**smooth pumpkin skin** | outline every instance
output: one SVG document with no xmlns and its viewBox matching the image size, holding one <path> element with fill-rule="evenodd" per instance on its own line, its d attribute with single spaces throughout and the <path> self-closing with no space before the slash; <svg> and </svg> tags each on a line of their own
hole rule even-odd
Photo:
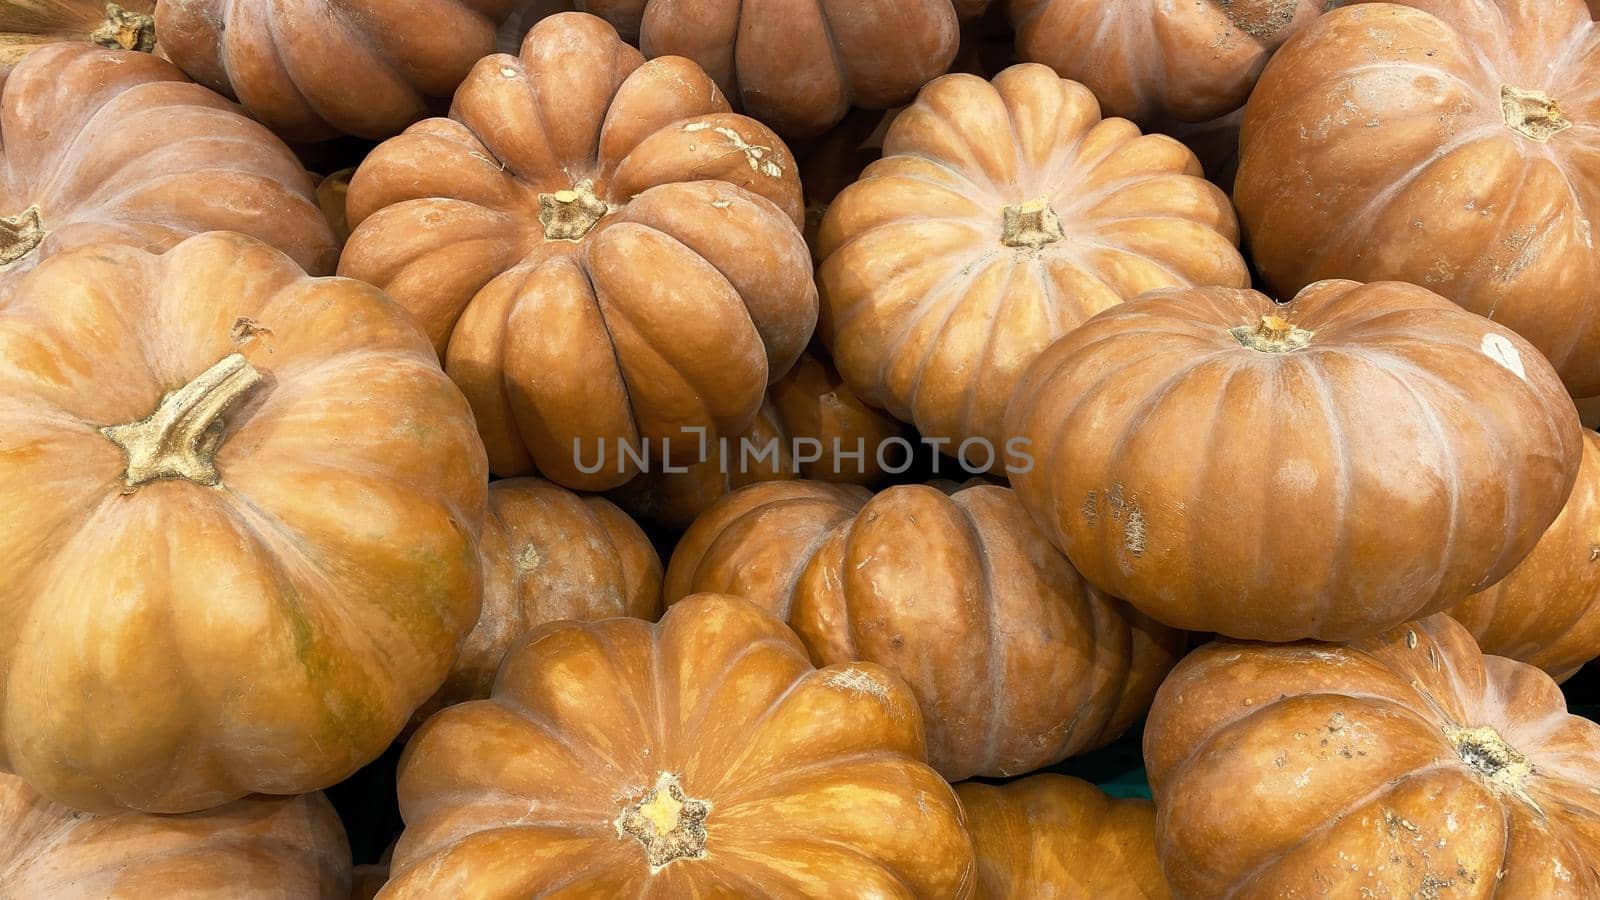
<svg viewBox="0 0 1600 900">
<path fill-rule="evenodd" d="M 818 330 L 842 376 L 863 400 L 915 425 L 924 436 L 951 440 L 950 452 L 969 437 L 987 439 L 1002 460 L 1004 406 L 1026 368 L 1047 345 L 1100 311 L 1146 291 L 1188 285 L 1248 286 L 1249 275 L 1237 248 L 1237 226 L 1226 194 L 1204 180 L 1196 157 L 1171 137 L 1141 134 L 1128 120 L 1102 119 L 1090 90 L 1035 64 L 1008 68 L 991 82 L 960 73 L 931 83 L 889 127 L 881 159 L 829 205 L 817 239 L 823 316 Z M 1027 228 L 1007 226 L 1007 218 L 1039 200 L 1058 224 Z"/>
<path fill-rule="evenodd" d="M 341 259 L 339 272 L 381 286 L 420 319 L 474 410 L 496 475 L 539 474 L 568 488 L 596 491 L 617 487 L 639 473 L 638 451 L 660 460 L 662 441 L 671 441 L 679 465 L 699 443 L 691 429 L 703 428 L 709 439 L 744 431 L 758 412 L 765 389 L 791 366 L 811 338 L 817 306 L 809 259 L 798 225 L 804 212 L 793 159 L 772 131 L 732 112 L 712 81 L 687 60 L 671 58 L 647 62 L 598 17 L 571 12 L 544 19 L 529 33 L 520 56 L 487 56 L 457 91 L 451 119 L 428 119 L 372 151 L 351 181 L 346 210 L 355 227 Z M 547 230 L 541 203 L 581 211 L 579 187 L 592 183 L 594 219 L 568 230 L 553 216 Z"/>
<path fill-rule="evenodd" d="M 971 894 L 974 856 L 953 790 L 923 763 L 924 739 L 914 700 L 901 680 L 870 663 L 813 669 L 798 639 L 778 620 L 739 598 L 703 594 L 674 606 L 657 625 L 623 617 L 595 623 L 555 622 L 537 629 L 507 656 L 490 699 L 451 707 L 427 722 L 401 758 L 398 791 L 406 828 L 395 849 L 391 880 L 378 896 L 387 900 L 442 897 L 511 898 L 550 896 L 669 898 L 701 896 L 964 898 Z"/>
<path fill-rule="evenodd" d="M 287 256 L 244 236 L 215 232 L 189 239 L 162 255 L 106 244 L 59 254 L 32 271 L 0 309 L 1 402 L 0 507 L 0 567 L 11 574 L 0 587 L 0 770 L 17 773 L 55 801 L 90 811 L 184 812 L 208 808 L 251 793 L 294 794 L 331 786 L 379 755 L 443 678 L 477 617 L 482 586 L 477 544 L 485 513 L 486 465 L 465 401 L 445 377 L 411 319 L 373 287 L 346 279 L 308 278 Z M 145 470 L 147 439 L 104 430 L 146 420 L 227 366 L 252 366 L 260 382 L 223 381 L 177 417 L 168 444 L 188 466 L 210 461 L 214 471 L 155 467 L 152 481 L 130 477 Z"/>
<path fill-rule="evenodd" d="M 0 896 L 12 900 L 145 900 L 156 897 L 180 897 L 195 900 L 278 900 L 289 897 L 307 900 L 346 900 L 351 890 L 350 852 L 343 827 L 330 803 L 319 793 L 286 798 L 249 797 L 215 809 L 179 816 L 158 816 L 129 812 L 90 817 L 46 799 L 19 778 L 0 774 L 0 827 L 8 837 L 0 852 Z"/>
<path fill-rule="evenodd" d="M 1017 52 L 1021 60 L 1048 65 L 1063 77 L 1084 83 L 1093 91 L 1107 115 L 1124 117 L 1148 126 L 1180 122 L 1196 123 L 1218 118 L 1243 106 L 1269 58 L 1287 40 L 1310 24 L 1330 3 L 1326 0 L 1193 0 L 1173 3 L 1162 0 L 1010 0 L 1008 10 L 1017 34 Z"/>
<path fill-rule="evenodd" d="M 123 243 L 159 252 L 194 234 L 221 229 L 245 233 L 277 247 L 313 274 L 331 273 L 338 251 L 314 198 L 312 181 L 287 146 L 225 99 L 191 82 L 170 64 L 147 53 L 102 49 L 87 43 L 56 43 L 34 51 L 6 80 L 0 106 L 0 211 L 6 223 L 0 242 L 0 292 L 9 291 L 19 276 L 52 255 L 97 241 Z M 37 209 L 36 231 L 26 238 L 16 233 L 32 207 Z"/>
<path fill-rule="evenodd" d="M 966 781 L 954 787 L 965 811 L 978 859 L 978 899 L 1034 898 L 1038 900 L 1166 900 L 1170 894 L 1155 851 L 1155 808 L 1148 799 L 1113 799 L 1088 782 L 1056 774 L 1040 774 L 1001 786 Z"/>
<path fill-rule="evenodd" d="M 164 52 L 196 81 L 238 100 L 254 117 L 288 139 L 309 143 L 345 134 L 376 140 L 395 135 L 443 103 L 479 59 L 495 51 L 497 26 L 519 5 L 518 0 L 158 0 L 154 19 Z"/>
<path fill-rule="evenodd" d="M 1414 0 L 1403 5 L 1356 3 L 1317 20 L 1267 68 L 1249 105 L 1241 134 L 1241 160 L 1235 198 L 1255 261 L 1265 282 L 1283 296 L 1322 278 L 1407 281 L 1421 285 L 1521 333 L 1554 363 L 1574 397 L 1600 395 L 1600 262 L 1590 238 L 1600 215 L 1600 30 L 1581 0 Z M 1557 130 L 1533 100 L 1506 102 L 1505 87 L 1552 97 L 1568 127 Z"/>
<path fill-rule="evenodd" d="M 1568 713 L 1556 683 L 1535 667 L 1480 653 L 1465 628 L 1442 614 L 1342 646 L 1313 643 L 1278 645 L 1217 642 L 1189 654 L 1162 686 L 1145 726 L 1144 755 L 1157 807 L 1157 848 L 1175 897 L 1267 898 L 1305 895 L 1349 897 L 1588 898 L 1600 893 L 1600 725 Z"/>
<path fill-rule="evenodd" d="M 1448 610 L 1449 614 L 1467 627 L 1485 653 L 1511 658 L 1543 669 L 1559 682 L 1564 681 L 1590 660 L 1600 656 L 1600 434 L 1584 430 L 1582 458 L 1576 482 L 1564 508 L 1527 557 L 1501 581 Z"/>
<path fill-rule="evenodd" d="M 129 0 L 125 3 L 105 0 L 9 0 L 0 10 L 0 85 L 4 82 L 9 72 L 29 54 L 43 46 L 59 42 L 82 42 L 103 48 L 147 52 L 156 52 L 155 30 L 153 16 L 155 0 Z"/>
<path fill-rule="evenodd" d="M 1035 464 L 1011 477 L 1020 500 L 1086 579 L 1171 626 L 1257 640 L 1351 640 L 1447 607 L 1499 581 L 1529 553 L 1565 503 L 1577 474 L 1583 443 L 1577 414 L 1553 369 L 1526 340 L 1417 286 L 1327 281 L 1313 285 L 1282 307 L 1257 292 L 1212 288 L 1157 292 L 1107 311 L 1045 351 L 1019 387 L 1008 414 L 1007 433 L 1027 443 Z M 1270 321 L 1295 330 L 1283 352 L 1254 348 Z"/>
<path fill-rule="evenodd" d="M 819 663 L 831 665 L 866 659 L 905 677 L 917 697 L 927 727 L 930 763 L 951 781 L 977 775 L 1006 776 L 1032 771 L 1114 740 L 1142 714 L 1161 679 L 1181 652 L 1183 637 L 1089 587 L 1045 539 L 1007 488 L 979 484 L 947 493 L 930 486 L 896 486 L 872 496 L 858 489 L 812 482 L 779 482 L 734 491 L 696 521 L 672 555 L 664 589 L 669 607 L 690 592 L 734 592 L 787 619 Z"/>
</svg>

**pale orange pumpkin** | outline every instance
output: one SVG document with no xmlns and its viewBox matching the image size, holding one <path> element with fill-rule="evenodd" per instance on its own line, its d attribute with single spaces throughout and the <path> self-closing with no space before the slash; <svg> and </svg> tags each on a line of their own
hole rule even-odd
<svg viewBox="0 0 1600 900">
<path fill-rule="evenodd" d="M 1011 67 L 989 83 L 970 75 L 949 75 L 933 83 L 889 126 L 882 158 L 830 204 L 817 239 L 823 312 L 819 331 L 844 379 L 862 399 L 914 424 L 924 436 L 948 440 L 952 452 L 966 439 L 986 439 L 1001 460 L 1003 408 L 1024 370 L 1047 345 L 1100 311 L 1149 290 L 1191 285 L 1247 286 L 1250 277 L 1237 248 L 1237 226 L 1226 194 L 1205 180 L 1193 154 L 1169 136 L 1143 135 L 1128 120 L 1102 119 L 1090 90 L 1035 64 Z"/>
<path fill-rule="evenodd" d="M 1158 694 L 1145 728 L 1144 755 L 1158 810 L 1156 832 L 1162 865 L 1177 898 L 1278 898 L 1305 894 L 1333 897 L 1457 897 L 1558 900 L 1600 897 L 1600 724 L 1568 714 L 1561 692 L 1542 670 L 1481 653 L 1464 627 L 1442 614 L 1345 645 L 1308 643 L 1277 645 L 1219 642 L 1197 650 L 1179 664 Z"/>
<path fill-rule="evenodd" d="M 125 4 L 111 0 L 7 0 L 0 8 L 0 82 L 31 52 L 52 43 L 63 42 L 81 42 L 107 49 L 154 52 L 156 47 L 153 13 L 156 0 L 126 0 Z"/>
<path fill-rule="evenodd" d="M 379 896 L 387 900 L 450 897 L 509 898 L 556 895 L 623 898 L 802 897 L 965 898 L 973 888 L 972 848 L 954 792 L 922 760 L 924 741 L 915 701 L 899 678 L 869 663 L 813 669 L 799 640 L 779 621 L 739 598 L 706 595 L 680 602 L 656 625 L 624 617 L 596 623 L 558 622 L 539 628 L 505 658 L 490 699 L 451 707 L 426 722 L 401 759 L 398 791 L 406 826 L 395 850 L 391 879 Z"/>
<path fill-rule="evenodd" d="M 287 256 L 240 234 L 213 233 L 190 238 L 161 256 L 118 245 L 96 245 L 56 255 L 27 275 L 0 307 L 0 431 L 6 435 L 0 464 L 0 568 L 11 574 L 0 585 L 0 770 L 17 773 L 50 798 L 81 809 L 183 812 L 209 808 L 250 793 L 295 794 L 332 785 L 382 753 L 419 704 L 438 688 L 478 613 L 481 582 L 477 542 L 485 513 L 486 465 L 465 401 L 445 376 L 412 319 L 373 287 L 347 279 L 310 278 Z"/>
</svg>

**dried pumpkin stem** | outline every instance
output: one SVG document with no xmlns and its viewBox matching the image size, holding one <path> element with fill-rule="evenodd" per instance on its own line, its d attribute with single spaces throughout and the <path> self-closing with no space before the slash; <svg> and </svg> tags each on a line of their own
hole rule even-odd
<svg viewBox="0 0 1600 900">
<path fill-rule="evenodd" d="M 211 487 L 221 482 L 214 461 L 224 430 L 223 413 L 263 378 L 241 354 L 230 354 L 182 387 L 165 395 L 149 417 L 135 422 L 101 428 L 101 433 L 123 450 L 126 463 L 124 490 L 128 493 L 149 482 L 166 478 L 180 478 Z"/>
<path fill-rule="evenodd" d="M 1003 228 L 1001 241 L 1005 246 L 1037 249 L 1060 240 L 1064 237 L 1059 218 L 1045 197 L 1005 207 L 1002 212 Z"/>
<path fill-rule="evenodd" d="M 1308 345 L 1314 332 L 1297 327 L 1277 315 L 1263 315 L 1255 326 L 1240 326 L 1229 330 L 1230 334 L 1243 346 L 1262 352 L 1284 353 L 1303 348 Z"/>
<path fill-rule="evenodd" d="M 1540 91 L 1524 90 L 1508 85 L 1502 85 L 1500 93 L 1502 114 L 1507 127 L 1535 141 L 1542 143 L 1547 142 L 1556 134 L 1572 126 L 1572 121 L 1568 119 L 1553 97 Z"/>
<path fill-rule="evenodd" d="M 1497 787 L 1513 792 L 1520 792 L 1524 781 L 1535 769 L 1525 756 L 1510 746 L 1492 726 L 1480 726 L 1472 728 L 1450 727 L 1445 729 L 1446 735 L 1463 761 Z"/>
<path fill-rule="evenodd" d="M 42 224 L 40 210 L 37 205 L 33 205 L 15 216 L 0 217 L 0 267 L 12 264 L 26 256 L 42 243 L 47 234 Z"/>
<path fill-rule="evenodd" d="M 609 205 L 595 194 L 592 180 L 585 179 L 571 189 L 539 194 L 540 218 L 546 240 L 580 241 L 610 210 Z"/>
<path fill-rule="evenodd" d="M 710 803 L 687 796 L 676 775 L 661 771 L 654 785 L 637 800 L 624 807 L 614 824 L 619 837 L 633 836 L 644 848 L 652 873 L 679 859 L 701 859 L 707 855 L 705 822 L 710 810 Z"/>
<path fill-rule="evenodd" d="M 105 9 L 106 21 L 89 35 L 90 42 L 107 49 L 119 49 L 143 52 L 153 52 L 156 43 L 155 22 L 151 15 L 131 12 L 114 3 L 108 3 Z"/>
</svg>

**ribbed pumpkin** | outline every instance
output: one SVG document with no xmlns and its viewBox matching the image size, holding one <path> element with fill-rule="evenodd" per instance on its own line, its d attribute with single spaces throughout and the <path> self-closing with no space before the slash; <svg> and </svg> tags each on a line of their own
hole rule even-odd
<svg viewBox="0 0 1600 900">
<path fill-rule="evenodd" d="M 1466 897 L 1556 900 L 1600 897 L 1600 723 L 1570 715 L 1554 681 L 1537 668 L 1479 652 L 1465 628 L 1439 614 L 1345 646 L 1309 643 L 1282 646 L 1221 642 L 1196 650 L 1177 667 L 1158 694 L 1146 726 L 1143 751 L 1156 801 L 1158 852 L 1176 897 L 1280 898 L 1309 892 L 1328 897 Z"/>
<path fill-rule="evenodd" d="M 1265 72 L 1246 112 L 1235 196 L 1259 272 L 1273 289 L 1286 295 L 1317 279 L 1400 280 L 1425 286 L 1522 334 L 1554 363 L 1574 397 L 1600 395 L 1600 254 L 1594 253 L 1592 234 L 1600 225 L 1600 32 L 1581 0 L 1411 0 L 1403 5 L 1362 3 L 1331 12 L 1309 27 Z"/>
<path fill-rule="evenodd" d="M 958 442 L 979 437 L 1000 448 L 1005 405 L 1023 371 L 1044 347 L 1101 310 L 1149 290 L 1190 285 L 1247 286 L 1248 272 L 1236 248 L 1237 228 L 1227 196 L 1205 180 L 1193 154 L 1170 137 L 1143 134 L 1127 120 L 1102 120 L 1090 91 L 1036 64 L 1011 67 L 989 83 L 970 75 L 951 75 L 934 82 L 889 126 L 882 158 L 830 204 L 818 236 L 823 317 L 820 330 L 844 379 L 862 399 L 914 424 L 923 435 Z"/>
<path fill-rule="evenodd" d="M 571 12 L 542 20 L 529 35 L 520 55 L 484 58 L 458 91 L 451 119 L 429 119 L 377 148 L 359 168 L 349 188 L 347 210 L 354 230 L 341 259 L 340 272 L 376 284 L 418 316 L 473 406 L 494 472 L 503 476 L 538 472 L 567 487 L 596 491 L 619 486 L 641 470 L 640 457 L 665 458 L 661 442 L 673 444 L 673 463 L 699 462 L 697 427 L 713 440 L 748 428 L 770 383 L 787 371 L 809 341 L 817 313 L 809 257 L 799 230 L 803 204 L 793 162 L 781 141 L 760 123 L 731 113 L 713 82 L 686 59 L 645 61 L 599 18 Z"/>
<path fill-rule="evenodd" d="M 1018 388 L 1007 419 L 1008 433 L 1027 443 L 1035 465 L 1011 477 L 1019 499 L 1086 578 L 1170 626 L 1246 638 L 1350 640 L 1447 607 L 1501 579 L 1528 554 L 1561 510 L 1577 474 L 1583 444 L 1576 412 L 1550 365 L 1524 339 L 1421 288 L 1407 284 L 1330 281 L 1311 286 L 1283 307 L 1256 292 L 1213 288 L 1158 292 L 1103 313 L 1044 352 Z"/>
<path fill-rule="evenodd" d="M 349 236 L 350 230 L 346 208 L 349 183 L 355 172 L 355 168 L 345 168 L 337 171 L 319 180 L 315 189 L 315 195 L 319 206 L 337 243 L 342 246 Z"/>
<path fill-rule="evenodd" d="M 202 84 L 238 99 L 250 114 L 290 140 L 313 141 L 346 134 L 377 140 L 394 135 L 442 104 L 479 59 L 495 51 L 497 26 L 520 4 L 515 0 L 159 0 L 154 17 L 162 48 L 177 65 Z"/>
<path fill-rule="evenodd" d="M 1035 527 L 1009 489 L 978 484 L 948 494 L 929 486 L 899 486 L 872 497 L 859 488 L 798 482 L 762 484 L 733 493 L 706 512 L 682 539 L 669 564 L 664 596 L 670 604 L 693 592 L 718 591 L 744 596 L 788 620 L 818 662 L 831 665 L 867 659 L 908 680 L 927 722 L 930 763 L 949 779 L 1026 773 L 1106 743 L 1136 721 L 1179 652 L 1182 637 L 1089 587 Z"/>
<path fill-rule="evenodd" d="M 1092 90 L 1107 114 L 1129 118 L 1146 125 L 1213 120 L 1243 106 L 1273 51 L 1338 0 L 1096 0 L 1009 0 L 1009 11 L 1017 33 L 1017 53 L 1024 61 L 1047 64 L 1062 76 L 1082 82 Z"/>
<path fill-rule="evenodd" d="M 99 49 L 89 44 L 60 43 L 37 50 L 9 76 L 0 100 L 0 282 L 7 290 L 16 277 L 55 253 L 96 241 L 116 241 L 160 252 L 192 234 L 216 230 L 239 231 L 273 244 L 315 275 L 332 271 L 338 250 L 315 201 L 312 182 L 290 149 L 221 96 L 187 81 L 179 70 L 149 54 Z"/>
<path fill-rule="evenodd" d="M 1054 774 L 1041 774 L 1000 786 L 966 782 L 954 786 L 967 816 L 977 858 L 977 900 L 1028 898 L 1032 900 L 1166 900 L 1170 894 L 1155 851 L 1155 811 L 1152 802 L 1142 799 L 1113 799 L 1083 780 Z"/>
<path fill-rule="evenodd" d="M 351 887 L 350 853 L 343 828 L 327 800 L 319 793 L 290 798 L 246 798 L 209 811 L 179 816 L 156 816 L 128 812 L 91 817 L 47 800 L 18 778 L 0 774 L 0 829 L 7 837 L 0 849 L 0 896 L 12 900 L 136 900 L 179 898 L 186 900 L 347 900 Z"/>
<path fill-rule="evenodd" d="M 813 669 L 799 641 L 781 622 L 736 597 L 700 596 L 676 605 L 657 626 L 632 619 L 552 623 L 537 630 L 507 656 L 490 699 L 450 707 L 427 722 L 401 758 L 398 791 L 406 827 L 394 854 L 392 879 L 380 895 L 384 899 L 554 896 L 669 898 L 720 896 L 962 898 L 971 895 L 974 859 L 953 790 L 921 761 L 925 744 L 914 700 L 900 679 L 869 663 Z"/>
<path fill-rule="evenodd" d="M 1600 435 L 1586 430 L 1578 478 L 1563 510 L 1522 563 L 1500 582 L 1451 608 L 1449 614 L 1468 627 L 1485 653 L 1512 658 L 1542 668 L 1559 682 L 1570 677 L 1587 661 L 1600 656 Z"/>
<path fill-rule="evenodd" d="M 485 513 L 486 465 L 468 410 L 409 316 L 370 286 L 345 279 L 309 279 L 291 259 L 248 237 L 218 232 L 191 238 L 161 256 L 110 244 L 58 254 L 27 275 L 0 310 L 0 423 L 0 509 L 0 569 L 11 574 L 0 585 L 0 770 L 18 773 L 50 798 L 83 809 L 182 812 L 208 808 L 251 793 L 292 794 L 332 785 L 378 755 L 443 679 L 478 612 L 481 585 L 477 541 Z"/>
<path fill-rule="evenodd" d="M 31 52 L 52 43 L 63 42 L 81 42 L 107 49 L 153 52 L 156 48 L 153 12 L 156 0 L 127 0 L 126 4 L 108 0 L 8 0 L 0 9 L 0 82 Z"/>
</svg>

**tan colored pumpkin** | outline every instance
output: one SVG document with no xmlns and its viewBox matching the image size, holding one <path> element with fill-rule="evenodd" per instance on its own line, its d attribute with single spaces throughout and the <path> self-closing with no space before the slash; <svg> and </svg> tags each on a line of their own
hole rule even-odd
<svg viewBox="0 0 1600 900">
<path fill-rule="evenodd" d="M 583 497 L 539 479 L 525 478 L 493 482 L 488 490 L 488 512 L 480 546 L 484 577 L 482 609 L 441 690 L 417 716 L 423 719 L 438 707 L 488 697 L 500 660 L 518 639 L 541 624 L 562 619 L 590 621 L 624 615 L 653 621 L 660 613 L 662 566 L 655 549 L 638 525 L 613 504 L 599 497 Z"/>
<path fill-rule="evenodd" d="M 924 738 L 913 698 L 899 678 L 869 663 L 813 669 L 800 642 L 781 622 L 738 598 L 707 595 L 680 602 L 656 625 L 632 619 L 552 623 L 535 631 L 506 657 L 491 699 L 451 707 L 427 722 L 401 758 L 398 790 L 405 825 L 383 900 L 450 897 L 509 898 L 556 895 L 625 898 L 802 897 L 964 898 L 971 894 L 974 858 L 953 790 L 922 762 Z"/>
<path fill-rule="evenodd" d="M 128 0 L 125 4 L 109 0 L 7 0 L 0 8 L 0 83 L 30 52 L 55 42 L 83 42 L 107 49 L 154 52 L 156 47 L 153 13 L 156 0 Z"/>
<path fill-rule="evenodd" d="M 355 168 L 346 168 L 334 172 L 318 181 L 315 192 L 318 204 L 328 223 L 335 239 L 341 246 L 348 240 L 350 229 L 346 210 L 347 196 L 350 181 L 355 171 Z"/>
<path fill-rule="evenodd" d="M 1260 640 L 1352 640 L 1449 606 L 1503 578 L 1528 554 L 1560 511 L 1574 483 L 1583 447 L 1577 415 L 1552 368 L 1525 340 L 1417 286 L 1330 281 L 1313 285 L 1282 307 L 1257 292 L 1211 288 L 1156 292 L 1103 313 L 1047 350 L 1019 386 L 1007 420 L 1007 432 L 1028 444 L 1035 465 L 1011 476 L 1019 498 L 1086 579 L 1171 626 Z"/>
<path fill-rule="evenodd" d="M 1466 629 L 1441 614 L 1345 646 L 1307 643 L 1280 646 L 1219 642 L 1195 651 L 1178 666 L 1159 692 L 1145 729 L 1144 756 L 1158 809 L 1157 836 L 1160 858 L 1175 895 L 1186 898 L 1352 897 L 1592 898 L 1600 893 L 1600 724 L 1568 714 L 1555 682 L 1537 668 L 1479 652 Z"/>
<path fill-rule="evenodd" d="M 287 146 L 220 96 L 187 81 L 179 70 L 149 54 L 100 49 L 86 43 L 59 43 L 35 51 L 7 79 L 0 108 L 0 289 L 54 253 L 98 241 L 115 241 L 159 252 L 200 231 L 227 230 L 244 233 L 273 244 L 315 275 L 331 272 L 337 253 L 332 235 L 315 202 L 311 180 Z"/>
<path fill-rule="evenodd" d="M 599 18 L 571 12 L 544 19 L 530 33 L 520 57 L 490 56 L 477 65 L 456 96 L 452 119 L 429 119 L 376 149 L 359 168 L 349 189 L 347 210 L 355 229 L 341 259 L 340 272 L 378 285 L 418 316 L 474 408 L 495 474 L 514 475 L 535 471 L 564 486 L 595 491 L 617 487 L 640 471 L 640 457 L 697 463 L 698 427 L 710 440 L 744 431 L 755 417 L 767 386 L 788 370 L 810 339 L 817 308 L 808 255 L 798 229 L 803 206 L 793 162 L 781 141 L 760 123 L 731 113 L 712 81 L 685 59 L 645 61 Z"/>
<path fill-rule="evenodd" d="M 1150 125 L 1172 122 L 1201 122 L 1221 117 L 1243 106 L 1269 57 L 1289 38 L 1306 27 L 1331 3 L 1325 0 L 1054 0 L 1009 0 L 1010 15 L 1017 32 L 1017 52 L 1024 61 L 1047 64 L 1063 77 L 1082 82 L 1092 90 L 1106 113 Z"/>
<path fill-rule="evenodd" d="M 81 809 L 180 812 L 208 808 L 251 793 L 295 794 L 332 785 L 377 756 L 443 679 L 478 612 L 481 584 L 477 542 L 485 511 L 486 465 L 465 402 L 445 377 L 409 316 L 368 285 L 345 279 L 311 279 L 283 254 L 242 235 L 215 233 L 191 238 L 161 256 L 122 246 L 99 245 L 56 255 L 27 276 L 0 309 L 0 434 L 0 509 L 0 569 L 11 574 L 0 585 L 0 770 L 18 773 L 48 797 Z"/>
<path fill-rule="evenodd" d="M 1170 894 L 1155 851 L 1155 812 L 1152 802 L 1142 799 L 1112 799 L 1088 782 L 1055 774 L 1041 774 L 999 787 L 968 781 L 954 787 L 966 813 L 976 852 L 978 877 L 977 900 L 1028 898 L 1035 900 L 1166 900 Z"/>
<path fill-rule="evenodd" d="M 314 141 L 347 134 L 369 139 L 385 139 L 425 116 L 447 99 L 479 59 L 495 51 L 497 27 L 518 4 L 516 0 L 159 0 L 155 16 L 162 47 L 174 62 L 198 82 L 237 99 L 251 115 L 290 140 Z"/>
<path fill-rule="evenodd" d="M 0 849 L 0 898 L 7 900 L 146 900 L 181 897 L 185 900 L 347 900 L 351 887 L 350 853 L 344 830 L 328 801 L 320 793 L 288 798 L 246 798 L 209 811 L 179 816 L 157 816 L 128 812 L 91 817 L 47 800 L 19 778 L 0 774 L 0 829 L 7 837 Z"/>
<path fill-rule="evenodd" d="M 1003 410 L 1021 373 L 1045 346 L 1098 312 L 1148 290 L 1190 285 L 1247 286 L 1248 272 L 1236 248 L 1237 228 L 1227 196 L 1204 179 L 1194 155 L 1171 137 L 1143 135 L 1127 120 L 1100 120 L 1094 97 L 1081 85 L 1061 79 L 1041 65 L 1012 66 L 989 83 L 969 75 L 949 75 L 931 84 L 889 128 L 882 158 L 836 198 L 826 213 L 818 239 L 823 316 L 820 331 L 841 374 L 862 399 L 916 425 L 923 435 L 953 442 L 984 438 L 1001 458 Z"/>
<path fill-rule="evenodd" d="M 1411 0 L 1403 5 L 1361 3 L 1333 11 L 1309 27 L 1265 73 L 1245 115 L 1235 196 L 1259 272 L 1273 289 L 1286 295 L 1317 279 L 1396 280 L 1419 284 L 1520 333 L 1552 361 L 1574 397 L 1600 395 L 1600 261 L 1591 236 L 1600 224 L 1600 30 L 1581 0 Z"/>
<path fill-rule="evenodd" d="M 1586 430 L 1577 481 L 1562 511 L 1531 552 L 1505 579 L 1448 610 L 1451 616 L 1466 625 L 1484 652 L 1541 667 L 1559 682 L 1572 676 L 1582 665 L 1600 655 L 1600 435 Z"/>
<path fill-rule="evenodd" d="M 859 489 L 808 482 L 762 484 L 730 494 L 699 519 L 680 542 L 669 565 L 664 595 L 670 605 L 691 592 L 718 591 L 744 596 L 788 620 L 818 662 L 831 665 L 867 659 L 907 679 L 924 714 L 931 764 L 949 779 L 1027 773 L 1113 740 L 1140 716 L 1181 649 L 1182 635 L 1155 624 L 1087 585 L 1036 528 L 1009 489 L 978 484 L 947 494 L 929 486 L 898 486 L 871 497 Z"/>
</svg>

